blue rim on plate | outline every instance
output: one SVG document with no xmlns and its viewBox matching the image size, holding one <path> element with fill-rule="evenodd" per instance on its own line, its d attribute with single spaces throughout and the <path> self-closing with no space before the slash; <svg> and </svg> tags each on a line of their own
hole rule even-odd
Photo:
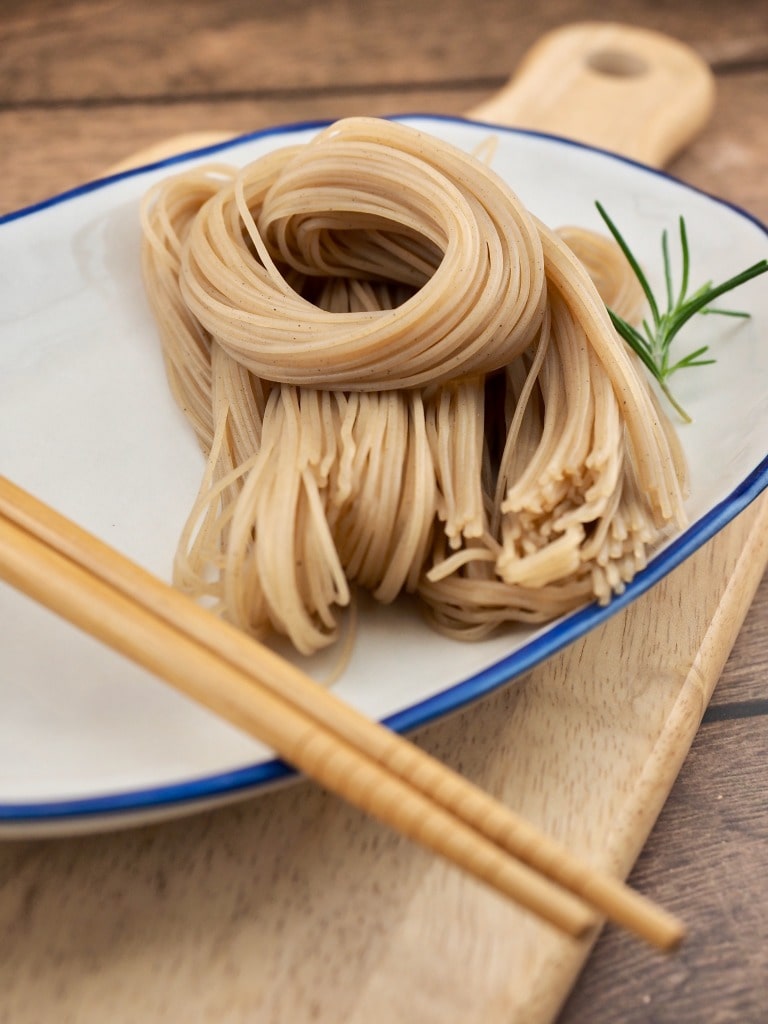
<svg viewBox="0 0 768 1024">
<path fill-rule="evenodd" d="M 631 604 L 684 561 L 746 508 L 768 485 L 768 454 L 736 488 L 654 557 L 645 568 L 606 606 L 590 604 L 572 613 L 510 655 L 442 691 L 381 720 L 396 732 L 405 732 L 427 724 L 486 695 L 555 654 Z M 235 797 L 294 776 L 295 770 L 278 758 L 177 783 L 97 796 L 49 801 L 0 803 L 0 824 L 11 827 L 73 819 L 124 817 L 143 812 L 192 809 L 199 804 L 214 804 L 227 796 Z M 91 182 L 0 217 L 0 227 L 128 178 L 233 148 L 247 142 L 278 135 L 326 127 L 333 122 L 324 119 L 277 126 L 176 155 Z M 598 154 L 675 183 L 724 207 L 758 227 L 768 239 L 768 227 L 746 210 L 660 170 L 600 148 L 542 132 L 511 128 L 454 116 L 413 113 L 392 118 L 401 121 L 424 119 L 438 122 L 481 126 L 510 135 L 538 137 Z"/>
</svg>

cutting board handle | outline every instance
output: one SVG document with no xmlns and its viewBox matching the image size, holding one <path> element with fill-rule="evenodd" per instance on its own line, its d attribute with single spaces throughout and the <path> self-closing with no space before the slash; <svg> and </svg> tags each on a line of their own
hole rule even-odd
<svg viewBox="0 0 768 1024">
<path fill-rule="evenodd" d="M 706 62 L 685 44 L 657 32 L 615 23 L 586 22 L 569 25 L 543 36 L 526 55 L 513 78 L 498 93 L 469 112 L 470 118 L 546 132 L 599 146 L 655 166 L 663 166 L 695 137 L 708 121 L 714 102 L 714 77 Z"/>
</svg>

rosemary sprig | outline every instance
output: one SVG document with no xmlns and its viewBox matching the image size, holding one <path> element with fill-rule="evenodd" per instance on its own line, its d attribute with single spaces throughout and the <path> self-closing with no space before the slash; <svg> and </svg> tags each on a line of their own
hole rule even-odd
<svg viewBox="0 0 768 1024">
<path fill-rule="evenodd" d="M 679 229 L 681 256 L 681 283 L 677 292 L 674 286 L 669 249 L 668 232 L 663 230 L 661 243 L 666 292 L 666 308 L 662 310 L 659 301 L 653 292 L 646 276 L 624 238 L 601 204 L 596 202 L 597 210 L 627 259 L 645 294 L 650 311 L 650 320 L 643 320 L 642 331 L 633 326 L 609 308 L 608 312 L 617 331 L 637 354 L 684 422 L 690 422 L 691 418 L 675 399 L 669 388 L 668 379 L 680 369 L 711 364 L 717 360 L 708 356 L 709 346 L 703 346 L 672 362 L 671 343 L 688 320 L 697 313 L 746 318 L 751 314 L 745 312 L 711 308 L 711 301 L 768 270 L 768 260 L 764 259 L 715 287 L 710 280 L 689 295 L 690 255 L 687 232 L 684 217 L 679 217 Z"/>
</svg>

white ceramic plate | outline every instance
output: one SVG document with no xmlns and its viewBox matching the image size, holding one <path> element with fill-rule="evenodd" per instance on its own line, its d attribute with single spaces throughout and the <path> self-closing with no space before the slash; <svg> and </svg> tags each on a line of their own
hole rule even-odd
<svg viewBox="0 0 768 1024">
<path fill-rule="evenodd" d="M 280 145 L 309 138 L 317 125 L 276 129 L 86 186 L 0 220 L 0 471 L 164 578 L 168 578 L 176 539 L 198 486 L 202 465 L 196 442 L 168 394 L 155 329 L 143 294 L 139 271 L 138 202 L 150 184 L 173 170 L 211 157 L 243 164 Z M 289 774 L 270 752 L 0 584 L 0 835 L 28 835 L 115 827 L 195 809 L 258 791 Z M 428 722 L 518 675 L 625 607 L 733 518 L 768 483 L 768 290 L 763 277 L 741 288 L 735 304 L 753 314 L 749 321 L 702 317 L 682 335 L 689 345 L 714 342 L 717 366 L 682 373 L 674 382 L 678 396 L 695 420 L 681 431 L 691 470 L 690 524 L 608 608 L 590 607 L 537 632 L 518 628 L 480 644 L 461 644 L 436 636 L 407 605 L 367 610 L 349 669 L 336 692 L 366 713 L 401 730 Z M 660 286 L 660 232 L 685 214 L 690 232 L 694 283 L 725 278 L 768 254 L 767 230 L 748 215 L 658 172 L 589 148 L 532 133 L 495 129 L 499 142 L 494 164 L 535 214 L 554 227 L 566 223 L 600 227 L 593 200 L 602 200 Z M 469 151 L 488 136 L 490 127 L 449 118 L 407 117 L 406 121 Z"/>
</svg>

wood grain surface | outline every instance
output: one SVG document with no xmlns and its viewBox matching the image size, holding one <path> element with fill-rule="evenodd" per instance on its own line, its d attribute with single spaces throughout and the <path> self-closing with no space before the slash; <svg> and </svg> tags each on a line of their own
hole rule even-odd
<svg viewBox="0 0 768 1024">
<path fill-rule="evenodd" d="M 564 995 L 549 986 L 553 966 L 574 971 L 588 949 L 555 945 L 550 934 L 478 886 L 323 793 L 303 783 L 238 806 L 127 833 L 0 846 L 0 1022 L 175 1021 L 494 1024 L 552 1019 Z M 657 957 L 614 929 L 605 930 L 557 1020 L 566 1024 L 760 1024 L 768 1006 L 768 887 L 764 879 L 768 816 L 767 582 L 763 580 L 711 702 L 701 679 L 716 678 L 726 653 L 714 638 L 738 624 L 717 620 L 745 604 L 712 584 L 713 549 L 707 546 L 662 586 L 679 595 L 662 627 L 651 635 L 631 630 L 647 600 L 571 649 L 554 667 L 420 732 L 416 741 L 500 797 L 541 808 L 534 788 L 549 764 L 567 756 L 576 780 L 607 756 L 645 763 L 651 756 L 682 760 L 687 750 L 651 716 L 682 724 L 705 714 L 696 740 L 633 872 L 632 882 L 687 919 L 692 937 L 675 958 Z M 113 2 L 5 1 L 0 12 L 0 211 L 7 211 L 83 182 L 138 149 L 176 133 L 204 129 L 249 130 L 280 121 L 404 110 L 462 112 L 498 90 L 527 48 L 549 27 L 594 16 L 592 4 L 568 0 L 532 5 L 519 0 L 348 2 Z M 752 0 L 721 3 L 683 0 L 673 5 L 627 1 L 601 7 L 603 16 L 672 33 L 704 54 L 716 72 L 717 104 L 710 128 L 672 165 L 673 172 L 768 219 L 766 116 L 768 93 L 768 15 Z M 652 789 L 631 803 L 641 820 L 623 821 L 612 806 L 603 809 L 612 829 L 595 831 L 573 799 L 570 820 L 544 822 L 566 831 L 585 852 L 624 871 L 615 854 L 627 829 L 640 837 L 651 827 L 665 795 Z M 761 501 L 722 537 L 739 597 L 758 585 L 768 507 Z M 592 744 L 578 746 L 584 715 L 591 715 Z M 632 733 L 620 732 L 628 705 L 635 714 Z M 524 995 L 510 984 L 522 971 L 528 981 Z M 592 669 L 590 688 L 583 688 L 585 663 Z"/>
</svg>

